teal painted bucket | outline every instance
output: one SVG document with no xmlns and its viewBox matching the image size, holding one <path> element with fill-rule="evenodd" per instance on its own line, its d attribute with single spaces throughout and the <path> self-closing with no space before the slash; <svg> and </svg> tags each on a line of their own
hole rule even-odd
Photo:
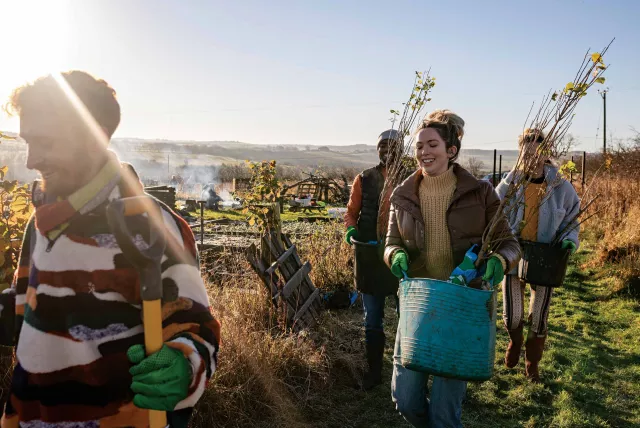
<svg viewBox="0 0 640 428">
<path fill-rule="evenodd" d="M 433 279 L 411 278 L 400 282 L 399 291 L 400 311 L 399 330 L 400 328 L 401 364 L 408 369 L 431 374 L 443 377 L 469 381 L 482 381 L 490 379 L 493 374 L 496 338 L 496 290 L 479 290 Z"/>
</svg>

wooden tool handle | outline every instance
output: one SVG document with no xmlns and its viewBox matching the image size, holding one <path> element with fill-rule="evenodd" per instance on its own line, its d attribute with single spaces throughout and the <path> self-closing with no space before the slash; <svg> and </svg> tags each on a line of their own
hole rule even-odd
<svg viewBox="0 0 640 428">
<path fill-rule="evenodd" d="M 146 355 L 150 355 L 160 350 L 163 346 L 162 325 L 162 317 L 161 300 L 153 300 L 151 301 L 143 301 L 143 322 Z M 149 416 L 150 428 L 165 428 L 167 424 L 166 412 L 155 410 L 149 410 Z"/>
</svg>

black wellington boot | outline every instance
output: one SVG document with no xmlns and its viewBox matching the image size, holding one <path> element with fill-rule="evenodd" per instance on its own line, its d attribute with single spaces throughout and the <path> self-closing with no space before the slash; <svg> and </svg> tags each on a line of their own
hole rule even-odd
<svg viewBox="0 0 640 428">
<path fill-rule="evenodd" d="M 369 390 L 382 383 L 382 366 L 385 343 L 385 337 L 384 332 L 374 331 L 368 331 L 366 334 L 366 354 L 369 368 L 363 379 L 363 390 Z"/>
</svg>

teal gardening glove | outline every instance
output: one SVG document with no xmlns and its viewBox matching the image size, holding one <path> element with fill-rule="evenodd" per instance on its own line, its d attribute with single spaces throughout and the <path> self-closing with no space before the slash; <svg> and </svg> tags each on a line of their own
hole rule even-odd
<svg viewBox="0 0 640 428">
<path fill-rule="evenodd" d="M 345 235 L 345 240 L 349 245 L 353 245 L 351 241 L 352 237 L 357 240 L 358 234 L 357 229 L 353 226 L 347 227 L 347 231 Z"/>
<path fill-rule="evenodd" d="M 163 345 L 159 351 L 149 356 L 145 356 L 145 349 L 143 345 L 135 345 L 130 347 L 127 353 L 128 359 L 135 365 L 130 369 L 130 373 L 133 377 L 131 388 L 135 395 L 133 401 L 134 405 L 140 408 L 167 411 L 172 411 L 178 403 L 187 397 L 192 375 L 190 363 L 181 351 Z"/>
<path fill-rule="evenodd" d="M 477 245 L 473 245 L 466 253 L 461 264 L 456 267 L 449 277 L 449 281 L 457 285 L 464 286 L 468 285 L 469 283 L 479 275 L 475 263 L 477 259 L 477 255 L 476 251 L 479 247 Z"/>
<path fill-rule="evenodd" d="M 404 277 L 403 272 L 406 272 L 408 269 L 408 258 L 407 254 L 403 251 L 397 251 L 393 256 L 392 260 L 391 271 L 395 276 L 401 279 Z"/>
<path fill-rule="evenodd" d="M 573 241 L 569 240 L 563 240 L 561 246 L 562 249 L 568 249 L 570 252 L 570 254 L 574 254 L 577 248 L 576 244 Z"/>
<path fill-rule="evenodd" d="M 484 281 L 488 281 L 494 286 L 502 282 L 504 278 L 504 268 L 500 259 L 495 256 L 491 256 L 487 262 L 486 271 L 482 278 Z"/>
</svg>

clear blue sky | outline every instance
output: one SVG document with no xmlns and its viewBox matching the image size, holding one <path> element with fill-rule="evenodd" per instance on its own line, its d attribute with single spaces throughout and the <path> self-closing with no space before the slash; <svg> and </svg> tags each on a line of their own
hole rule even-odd
<svg viewBox="0 0 640 428">
<path fill-rule="evenodd" d="M 253 143 L 341 145 L 359 143 L 374 143 L 379 132 L 389 127 L 389 108 L 399 108 L 410 92 L 414 71 L 430 68 L 437 81 L 430 108 L 449 108 L 460 114 L 467 122 L 463 147 L 513 149 L 531 104 L 552 88 L 561 87 L 573 77 L 587 48 L 598 50 L 617 37 L 605 59 L 611 66 L 605 74 L 610 91 L 607 98 L 608 129 L 616 137 L 630 137 L 630 125 L 640 129 L 640 23 L 640 0 L 489 1 L 277 1 L 114 0 L 2 1 L 0 7 L 4 30 L 0 95 L 4 98 L 14 85 L 52 69 L 82 68 L 106 80 L 117 90 L 124 116 L 116 137 L 210 140 L 236 140 Z M 579 106 L 572 130 L 587 151 L 596 148 L 595 133 L 601 120 L 602 100 L 594 89 Z M 0 129 L 17 130 L 17 120 L 1 116 Z"/>
</svg>

